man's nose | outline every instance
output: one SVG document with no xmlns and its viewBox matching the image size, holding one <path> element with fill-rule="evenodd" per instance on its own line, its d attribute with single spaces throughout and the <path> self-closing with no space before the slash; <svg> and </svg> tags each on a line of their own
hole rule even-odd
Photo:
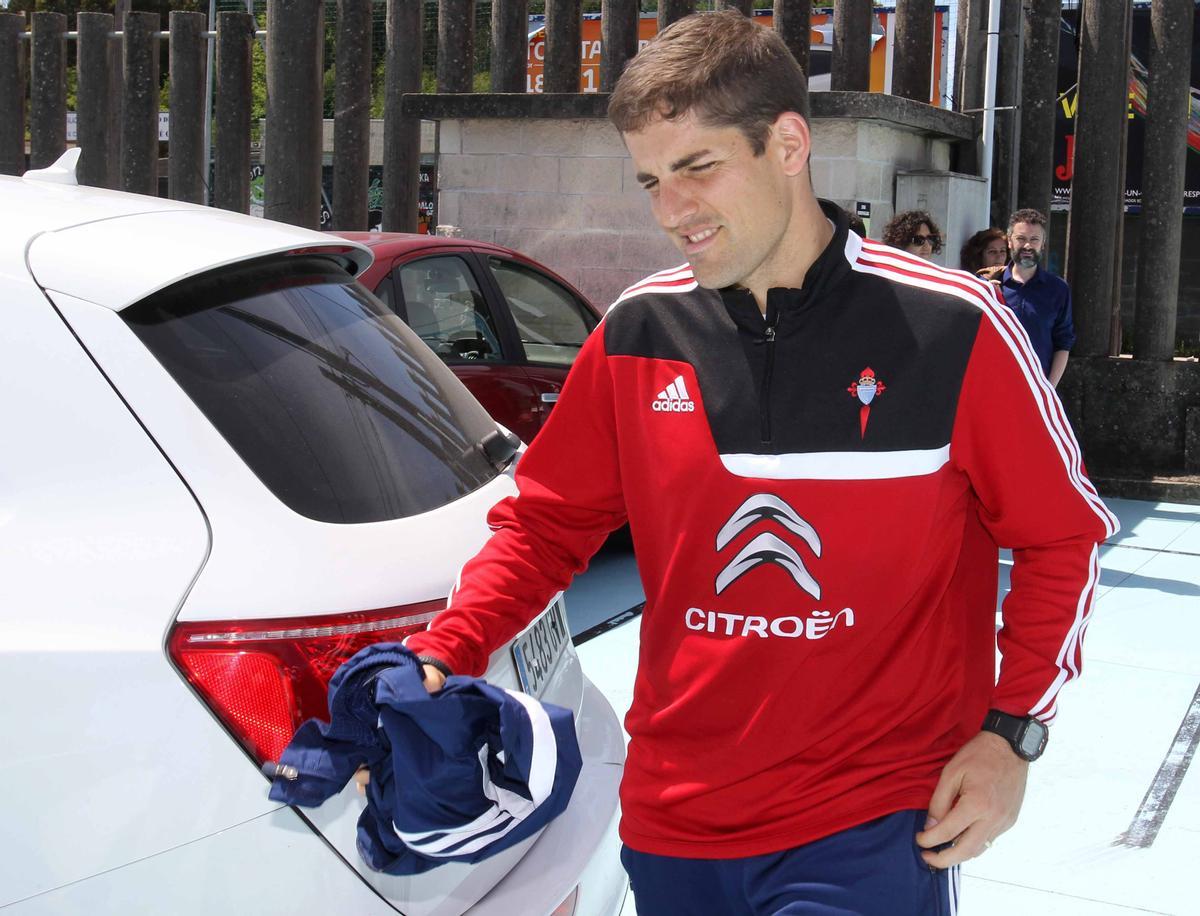
<svg viewBox="0 0 1200 916">
<path fill-rule="evenodd" d="M 660 181 L 658 194 L 654 204 L 655 215 L 660 225 L 666 230 L 674 230 L 685 224 L 698 210 L 695 197 L 675 183 L 668 181 Z"/>
</svg>

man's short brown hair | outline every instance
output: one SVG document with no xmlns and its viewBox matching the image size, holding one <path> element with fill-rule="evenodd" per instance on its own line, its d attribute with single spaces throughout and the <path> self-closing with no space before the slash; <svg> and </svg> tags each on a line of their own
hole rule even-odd
<svg viewBox="0 0 1200 916">
<path fill-rule="evenodd" d="M 770 128 L 781 113 L 794 112 L 809 119 L 807 80 L 797 61 L 774 30 L 760 26 L 734 9 L 713 13 L 699 13 L 682 18 L 663 31 L 629 62 L 610 99 L 607 115 L 621 133 L 640 130 L 656 118 L 676 120 L 691 112 L 703 125 L 740 128 L 757 156 L 764 152 Z"/>
<path fill-rule="evenodd" d="M 1011 234 L 1013 228 L 1017 223 L 1022 222 L 1041 227 L 1045 232 L 1048 222 L 1046 216 L 1040 211 L 1032 208 L 1018 209 L 1010 215 L 1008 223 L 1008 234 Z"/>
</svg>

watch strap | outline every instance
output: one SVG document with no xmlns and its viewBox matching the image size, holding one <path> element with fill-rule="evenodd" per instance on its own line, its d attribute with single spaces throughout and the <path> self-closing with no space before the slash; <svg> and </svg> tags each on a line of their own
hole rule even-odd
<svg viewBox="0 0 1200 916">
<path fill-rule="evenodd" d="M 454 675 L 448 665 L 440 659 L 429 655 L 417 655 L 416 660 L 423 665 L 428 665 L 434 668 L 448 678 Z"/>
<path fill-rule="evenodd" d="M 996 734 L 1008 741 L 1017 755 L 1027 761 L 1036 760 L 1044 750 L 1048 733 L 1045 725 L 1035 718 L 1015 716 L 996 709 L 989 709 L 981 726 L 982 730 Z M 1025 738 L 1031 729 L 1041 736 L 1036 748 L 1027 747 Z"/>
</svg>

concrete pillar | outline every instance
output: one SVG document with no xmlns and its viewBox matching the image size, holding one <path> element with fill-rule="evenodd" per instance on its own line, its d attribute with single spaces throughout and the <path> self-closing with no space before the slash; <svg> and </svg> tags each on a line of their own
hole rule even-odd
<svg viewBox="0 0 1200 916">
<path fill-rule="evenodd" d="M 578 93 L 580 84 L 581 18 L 581 0 L 546 0 L 545 54 L 544 67 L 544 92 L 549 93 Z"/>
<path fill-rule="evenodd" d="M 250 181 L 252 55 L 256 22 L 253 14 L 240 12 L 219 12 L 217 16 L 216 30 L 214 108 L 215 133 L 214 142 L 214 172 L 211 202 L 214 207 L 242 213 L 249 213 Z"/>
<path fill-rule="evenodd" d="M 168 185 L 170 198 L 200 204 L 204 204 L 207 176 L 207 158 L 204 141 L 205 100 L 207 48 L 207 17 L 205 13 L 176 11 L 169 13 L 170 51 L 169 57 L 170 79 L 169 109 L 170 113 L 168 156 Z"/>
<path fill-rule="evenodd" d="M 833 48 L 831 66 L 831 89 L 837 91 L 868 91 L 870 87 L 871 32 L 873 17 L 871 0 L 839 0 L 833 11 Z"/>
<path fill-rule="evenodd" d="M 491 88 L 492 92 L 521 93 L 526 91 L 526 65 L 528 50 L 528 35 L 527 0 L 493 0 L 491 16 Z"/>
<path fill-rule="evenodd" d="M 25 64 L 24 47 L 21 36 L 25 29 L 24 17 L 18 14 L 0 13 L 0 174 L 19 175 L 25 171 Z"/>
<path fill-rule="evenodd" d="M 123 68 L 125 92 L 121 116 L 121 188 L 126 191 L 157 196 L 158 184 L 159 39 L 160 19 L 158 13 L 130 12 L 126 17 L 123 35 Z"/>
<path fill-rule="evenodd" d="M 420 172 L 420 119 L 404 116 L 402 112 L 402 94 L 421 92 L 423 9 L 420 0 L 387 0 L 387 45 L 383 180 L 384 199 L 383 228 L 388 231 L 415 232 L 417 228 Z"/>
<path fill-rule="evenodd" d="M 600 71 L 600 92 L 611 92 L 629 60 L 637 53 L 639 9 L 637 0 L 602 0 L 602 55 Z"/>
<path fill-rule="evenodd" d="M 1066 278 L 1072 289 L 1077 342 L 1073 352 L 1080 356 L 1100 356 L 1108 353 L 1114 260 L 1118 260 L 1115 214 L 1122 201 L 1124 178 L 1119 169 L 1121 137 L 1126 128 L 1128 66 L 1121 64 L 1125 49 L 1124 23 L 1128 16 L 1128 0 L 1084 0 L 1080 28 L 1080 53 L 1075 165 L 1067 238 Z"/>
<path fill-rule="evenodd" d="M 76 176 L 80 184 L 97 187 L 108 187 L 110 171 L 108 138 L 113 131 L 114 118 L 110 108 L 111 96 L 110 91 L 109 62 L 110 34 L 113 30 L 113 15 L 104 13 L 82 12 L 77 15 L 77 146 L 82 150 Z"/>
<path fill-rule="evenodd" d="M 896 15 L 895 44 L 892 69 L 892 94 L 928 104 L 931 96 L 930 86 L 933 46 L 934 9 L 929 0 L 897 0 Z"/>
<path fill-rule="evenodd" d="M 66 16 L 58 13 L 34 12 L 32 16 L 32 40 L 30 96 L 30 168 L 48 167 L 59 158 L 66 149 L 66 103 L 65 46 Z"/>
<path fill-rule="evenodd" d="M 658 21 L 658 31 L 661 32 L 674 22 L 695 12 L 695 0 L 659 0 L 657 13 Z"/>
<path fill-rule="evenodd" d="M 810 68 L 811 0 L 774 0 L 773 15 L 774 27 L 808 77 Z"/>
<path fill-rule="evenodd" d="M 264 166 L 264 214 L 267 218 L 315 229 L 320 225 L 323 97 L 322 70 L 324 22 L 322 0 L 267 0 L 267 81 L 266 146 Z"/>
<path fill-rule="evenodd" d="M 468 93 L 473 90 L 474 0 L 438 0 L 438 15 L 437 88 L 439 93 Z M 408 2 L 420 4 L 421 0 L 404 0 Z"/>
<path fill-rule="evenodd" d="M 1023 39 L 1023 53 L 1021 83 L 1020 141 L 1018 171 L 1017 207 L 1037 209 L 1049 217 L 1053 192 L 1053 175 L 1058 63 L 1059 59 L 1061 0 L 1027 0 Z"/>
<path fill-rule="evenodd" d="M 1182 210 L 1186 170 L 1189 93 L 1194 7 L 1193 0 L 1153 0 L 1151 11 L 1151 48 L 1148 62 L 1146 129 L 1145 133 L 1140 244 L 1138 257 L 1133 356 L 1137 359 L 1170 360 L 1174 354 L 1181 252 Z"/>
<path fill-rule="evenodd" d="M 1018 153 L 1021 143 L 1019 107 L 1022 76 L 1022 3 L 1004 3 L 1001 7 L 995 106 L 992 182 L 991 225 L 1005 226 L 1009 215 L 1016 209 L 1018 172 Z M 1049 141 L 1053 143 L 1053 129 Z M 1056 77 L 1050 85 L 1056 85 Z"/>
<path fill-rule="evenodd" d="M 339 0 L 336 39 L 336 69 L 332 206 L 333 228 L 345 230 L 367 230 L 368 223 L 369 144 L 372 64 L 371 57 L 371 0 Z"/>
<path fill-rule="evenodd" d="M 716 9 L 737 9 L 748 17 L 753 16 L 754 0 L 716 0 Z"/>
</svg>

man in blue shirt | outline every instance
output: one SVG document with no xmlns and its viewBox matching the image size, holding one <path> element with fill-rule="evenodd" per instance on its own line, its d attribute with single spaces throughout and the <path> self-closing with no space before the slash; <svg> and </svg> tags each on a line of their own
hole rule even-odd
<svg viewBox="0 0 1200 916">
<path fill-rule="evenodd" d="M 1057 386 L 1066 368 L 1070 350 L 1076 339 L 1072 318 L 1071 294 L 1067 282 L 1039 267 L 1047 236 L 1047 219 L 1042 213 L 1034 209 L 1020 209 L 1010 216 L 1007 237 L 1011 261 L 998 279 L 1006 303 L 1012 310 L 1028 334 L 1051 385 Z"/>
</svg>

